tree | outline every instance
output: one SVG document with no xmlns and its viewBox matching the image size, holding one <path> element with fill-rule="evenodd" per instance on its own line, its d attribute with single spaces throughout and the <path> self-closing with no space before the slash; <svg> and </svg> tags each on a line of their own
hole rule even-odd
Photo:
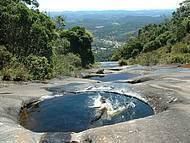
<svg viewBox="0 0 190 143">
<path fill-rule="evenodd" d="M 31 54 L 39 56 L 44 56 L 50 61 L 52 53 L 52 49 L 49 45 L 49 42 L 54 39 L 55 34 L 54 32 L 55 26 L 51 19 L 45 15 L 37 11 L 32 10 L 28 8 L 25 4 L 18 2 L 20 1 L 16 2 L 11 0 L 5 0 L 0 11 L 0 29 L 2 34 L 0 38 L 0 44 L 7 45 L 7 50 L 17 57 L 26 57 L 30 55 Z"/>
<path fill-rule="evenodd" d="M 20 0 L 23 2 L 31 6 L 33 7 L 31 8 L 38 8 L 39 6 L 39 2 L 38 4 L 37 0 Z"/>
<path fill-rule="evenodd" d="M 130 63 L 131 58 L 134 64 L 134 62 L 138 63 L 142 63 L 142 61 L 148 64 L 148 65 L 152 64 L 156 64 L 160 62 L 163 63 L 163 62 L 168 63 L 179 62 L 187 62 L 190 60 L 189 53 L 189 49 L 190 25 L 190 0 L 185 0 L 185 1 L 181 3 L 179 8 L 174 12 L 171 18 L 157 25 L 155 24 L 150 24 L 143 27 L 139 29 L 138 34 L 136 38 L 128 40 L 125 45 L 116 52 L 116 56 L 114 56 L 120 59 L 128 59 L 127 63 Z M 171 57 L 175 57 L 173 58 L 166 58 L 167 56 Z M 144 57 L 147 60 L 143 60 Z M 143 46 L 143 50 L 141 49 Z M 170 47 L 169 49 L 166 47 Z M 175 60 L 176 58 L 177 56 L 177 60 Z M 161 59 L 158 58 L 163 58 Z"/>
<path fill-rule="evenodd" d="M 36 80 L 39 79 L 44 79 L 52 77 L 54 68 L 54 60 L 56 56 L 57 63 L 61 63 L 64 57 L 73 58 L 74 63 L 70 66 L 66 67 L 70 69 L 68 71 L 75 69 L 75 65 L 80 67 L 81 59 L 83 67 L 86 67 L 90 64 L 94 62 L 93 54 L 91 48 L 91 43 L 93 40 L 91 35 L 85 28 L 79 27 L 75 27 L 69 30 L 64 29 L 65 24 L 65 20 L 60 16 L 54 21 L 49 17 L 39 11 L 38 9 L 39 3 L 35 0 L 0 0 L 0 45 L 6 45 L 4 46 L 0 46 L 0 71 L 6 67 L 8 72 L 13 70 L 17 67 L 23 67 L 20 69 L 26 69 L 23 71 L 27 71 L 27 76 L 28 72 L 32 78 Z M 71 60 L 64 60 L 69 61 L 68 65 L 73 61 Z M 21 71 L 17 71 L 18 75 L 20 75 Z M 64 70 L 68 70 L 65 67 Z M 15 69 L 18 70 L 19 68 Z"/>
<path fill-rule="evenodd" d="M 75 53 L 73 54 L 78 54 L 80 57 L 82 62 L 82 66 L 85 67 L 90 64 L 94 63 L 94 57 L 92 51 L 91 44 L 93 40 L 92 36 L 91 35 L 85 28 L 76 26 L 66 31 L 64 31 L 61 33 L 61 37 L 63 38 L 66 37 L 70 43 L 70 52 Z"/>
<path fill-rule="evenodd" d="M 63 30 L 64 29 L 66 24 L 65 25 L 65 21 L 63 17 L 64 16 L 57 16 L 55 19 L 56 26 L 58 29 L 62 29 Z"/>
</svg>

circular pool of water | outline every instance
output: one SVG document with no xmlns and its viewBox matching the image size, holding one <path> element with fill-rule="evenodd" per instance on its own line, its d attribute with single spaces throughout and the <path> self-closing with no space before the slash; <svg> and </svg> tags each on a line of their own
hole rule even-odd
<svg viewBox="0 0 190 143">
<path fill-rule="evenodd" d="M 132 97 L 119 94 L 115 93 L 101 92 L 84 92 L 82 93 L 70 94 L 45 100 L 34 105 L 27 109 L 27 118 L 21 119 L 20 123 L 26 128 L 36 132 L 80 132 L 85 130 L 91 128 L 114 124 L 135 119 L 146 117 L 154 114 L 152 108 L 146 103 L 142 101 Z"/>
</svg>

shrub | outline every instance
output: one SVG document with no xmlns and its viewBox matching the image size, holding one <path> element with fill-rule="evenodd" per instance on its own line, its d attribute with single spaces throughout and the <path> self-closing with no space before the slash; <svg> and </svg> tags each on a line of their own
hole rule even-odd
<svg viewBox="0 0 190 143">
<path fill-rule="evenodd" d="M 172 63 L 183 63 L 183 57 L 180 55 L 173 55 L 169 58 L 169 62 Z"/>
<path fill-rule="evenodd" d="M 54 74 L 57 76 L 58 75 L 70 75 L 74 74 L 74 72 L 78 71 L 81 67 L 81 59 L 77 56 L 71 53 L 70 53 L 66 55 L 55 55 L 53 59 L 54 70 Z"/>
<path fill-rule="evenodd" d="M 146 66 L 153 65 L 157 64 L 159 61 L 159 55 L 156 51 L 152 51 L 154 52 L 143 53 L 137 56 L 135 60 L 135 63 L 138 64 Z"/>
<path fill-rule="evenodd" d="M 13 57 L 9 59 L 9 63 L 1 70 L 2 80 L 6 80 L 8 81 L 12 80 L 17 81 L 25 81 L 29 79 L 30 79 L 30 78 L 27 68 L 20 62 L 19 62 L 17 58 Z"/>
<path fill-rule="evenodd" d="M 130 65 L 132 65 L 137 64 L 136 60 L 133 58 L 131 58 L 127 60 L 127 64 Z"/>
<path fill-rule="evenodd" d="M 6 50 L 6 48 L 4 46 L 0 46 L 0 70 L 9 65 L 11 61 L 11 58 L 12 54 Z"/>
<path fill-rule="evenodd" d="M 149 52 L 150 52 L 157 49 L 161 47 L 161 44 L 159 40 L 153 40 L 155 41 L 151 41 L 145 44 L 143 48 L 143 52 L 146 52 L 144 53 Z"/>
<path fill-rule="evenodd" d="M 186 63 L 190 62 L 190 54 L 171 54 L 169 58 L 168 56 L 168 63 L 182 63 L 180 64 L 185 63 Z"/>
<path fill-rule="evenodd" d="M 134 49 L 131 54 L 131 57 L 135 57 L 136 56 L 140 53 L 139 49 Z"/>
<path fill-rule="evenodd" d="M 121 66 L 128 65 L 128 64 L 127 60 L 123 59 L 119 60 L 119 65 Z"/>
<path fill-rule="evenodd" d="M 53 71 L 51 66 L 48 62 L 47 58 L 43 57 L 30 55 L 30 56 L 27 57 L 26 62 L 27 63 L 25 63 L 28 70 L 32 77 L 32 79 L 37 80 L 42 80 L 51 78 L 52 76 Z"/>
<path fill-rule="evenodd" d="M 175 53 L 190 53 L 190 46 L 186 44 L 182 43 L 179 43 L 175 44 L 172 48 L 172 52 Z"/>
<path fill-rule="evenodd" d="M 11 68 L 5 67 L 7 68 L 3 68 L 1 72 L 2 76 L 2 80 L 9 81 L 11 81 L 13 78 L 13 70 Z"/>
<path fill-rule="evenodd" d="M 13 79 L 15 81 L 25 81 L 30 80 L 30 76 L 28 70 L 29 69 L 26 69 L 24 65 L 20 65 L 19 67 L 15 68 L 13 74 L 14 72 Z"/>
</svg>

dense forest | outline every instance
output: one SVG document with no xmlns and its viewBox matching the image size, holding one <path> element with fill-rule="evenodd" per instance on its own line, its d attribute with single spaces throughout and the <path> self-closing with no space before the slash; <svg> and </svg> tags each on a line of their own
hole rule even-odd
<svg viewBox="0 0 190 143">
<path fill-rule="evenodd" d="M 112 57 L 112 60 L 120 60 L 120 65 L 127 64 L 131 64 L 152 65 L 159 64 L 182 63 L 186 63 L 190 62 L 190 0 L 186 0 L 182 3 L 181 3 L 179 8 L 174 12 L 173 13 L 171 18 L 160 24 L 151 24 L 147 25 L 140 29 L 139 29 L 137 37 L 133 37 L 126 42 L 122 47 L 117 50 Z"/>
<path fill-rule="evenodd" d="M 55 17 L 53 20 L 45 14 L 39 11 L 39 3 L 35 0 L 1 0 L 0 3 L 0 74 L 3 80 L 40 80 L 49 79 L 58 75 L 66 74 L 66 75 L 70 74 L 76 70 L 80 68 L 85 68 L 94 63 L 94 57 L 91 48 L 91 44 L 93 40 L 92 35 L 85 28 L 77 26 L 66 30 L 64 18 L 60 16 Z"/>
</svg>

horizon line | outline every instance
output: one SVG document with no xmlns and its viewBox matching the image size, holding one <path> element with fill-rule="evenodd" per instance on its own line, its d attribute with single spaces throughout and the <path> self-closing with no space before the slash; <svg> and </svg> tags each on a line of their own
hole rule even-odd
<svg viewBox="0 0 190 143">
<path fill-rule="evenodd" d="M 113 9 L 107 10 L 57 10 L 59 11 L 53 10 L 49 10 L 47 11 L 49 12 L 94 12 L 109 11 L 126 11 L 130 12 L 141 11 L 159 11 L 172 10 L 170 11 L 175 10 L 177 9 L 175 8 L 170 8 L 166 9 L 142 9 L 130 10 L 122 9 L 114 10 L 116 9 L 111 10 Z M 41 10 L 42 11 L 46 11 L 48 10 Z"/>
</svg>

